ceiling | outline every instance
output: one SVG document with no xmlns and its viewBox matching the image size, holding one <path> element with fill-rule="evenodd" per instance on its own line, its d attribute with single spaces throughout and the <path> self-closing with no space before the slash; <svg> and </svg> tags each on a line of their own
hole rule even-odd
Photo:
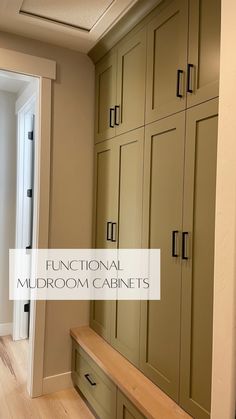
<svg viewBox="0 0 236 419">
<path fill-rule="evenodd" d="M 32 77 L 27 76 L 14 73 L 1 70 L 0 71 L 0 91 L 5 91 L 13 93 L 18 93 L 24 89 L 33 79 Z"/>
<path fill-rule="evenodd" d="M 0 0 L 0 30 L 14 33 L 66 47 L 83 52 L 87 53 L 120 18 L 138 1 L 145 1 L 143 0 Z"/>
</svg>

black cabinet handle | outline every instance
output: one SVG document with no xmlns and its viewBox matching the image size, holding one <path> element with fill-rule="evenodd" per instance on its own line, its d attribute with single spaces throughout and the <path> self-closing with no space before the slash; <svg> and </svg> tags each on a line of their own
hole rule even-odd
<svg viewBox="0 0 236 419">
<path fill-rule="evenodd" d="M 115 108 L 115 124 L 117 127 L 120 123 L 120 106 L 116 105 Z"/>
<path fill-rule="evenodd" d="M 182 98 L 183 96 L 180 92 L 180 83 L 181 75 L 183 74 L 183 70 L 178 69 L 177 72 L 177 84 L 176 95 L 178 98 Z"/>
<path fill-rule="evenodd" d="M 114 108 L 110 108 L 109 124 L 110 128 L 114 128 L 114 120 L 115 110 Z"/>
<path fill-rule="evenodd" d="M 95 382 L 91 379 L 90 374 L 86 373 L 88 374 L 85 374 L 84 376 L 90 384 L 92 386 L 96 386 L 96 382 Z"/>
<path fill-rule="evenodd" d="M 189 93 L 193 93 L 193 90 L 191 86 L 191 78 L 192 70 L 194 67 L 194 65 L 192 64 L 188 64 L 187 75 L 187 92 Z"/>
<path fill-rule="evenodd" d="M 112 226 L 112 222 L 107 222 L 107 232 L 106 237 L 107 241 L 111 241 L 112 239 L 112 228 L 111 228 Z"/>
<path fill-rule="evenodd" d="M 184 260 L 188 260 L 188 256 L 186 254 L 186 247 L 187 249 L 186 243 L 187 245 L 186 240 L 187 238 L 189 233 L 187 232 L 183 232 L 182 235 L 182 259 Z"/>
<path fill-rule="evenodd" d="M 112 242 L 116 242 L 116 228 L 117 224 L 114 222 L 112 222 L 111 233 L 111 240 Z"/>
<path fill-rule="evenodd" d="M 172 257 L 177 257 L 179 256 L 176 251 L 176 237 L 179 232 L 180 231 L 175 230 L 173 231 L 172 232 Z"/>
</svg>

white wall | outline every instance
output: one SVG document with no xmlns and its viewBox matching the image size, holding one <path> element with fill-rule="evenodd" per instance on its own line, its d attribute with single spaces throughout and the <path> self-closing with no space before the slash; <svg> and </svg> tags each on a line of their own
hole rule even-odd
<svg viewBox="0 0 236 419">
<path fill-rule="evenodd" d="M 0 32 L 0 48 L 4 48 L 55 60 L 57 64 L 57 78 L 52 87 L 52 131 L 51 164 L 50 220 L 49 244 L 50 248 L 91 248 L 92 234 L 92 209 L 94 122 L 94 66 L 89 57 L 84 54 L 8 33 Z M 47 301 L 46 306 L 46 319 L 44 365 L 44 377 L 48 377 L 69 372 L 71 368 L 71 339 L 69 333 L 69 328 L 89 323 L 89 303 L 85 301 Z"/>
<path fill-rule="evenodd" d="M 236 0 L 222 0 L 221 37 L 220 93 L 219 106 L 219 123 L 217 169 L 216 204 L 215 256 L 214 301 L 213 346 L 213 370 L 212 393 L 212 406 L 211 419 L 233 419 L 235 415 L 235 396 L 236 390 L 235 381 L 236 364 L 235 341 L 236 324 L 235 320 L 236 294 L 236 58 L 235 54 L 236 34 Z"/>
<path fill-rule="evenodd" d="M 3 330 L 6 329 L 2 324 L 7 324 L 12 322 L 12 304 L 9 300 L 8 294 L 9 290 L 8 263 L 8 252 L 9 248 L 14 248 L 15 244 L 15 222 L 16 200 L 16 127 L 15 104 L 16 99 L 15 94 L 6 92 L 0 91 L 0 334 L 4 334 Z"/>
</svg>

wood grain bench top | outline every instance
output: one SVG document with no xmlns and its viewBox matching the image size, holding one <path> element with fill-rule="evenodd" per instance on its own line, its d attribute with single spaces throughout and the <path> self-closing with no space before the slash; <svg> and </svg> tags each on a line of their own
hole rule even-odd
<svg viewBox="0 0 236 419">
<path fill-rule="evenodd" d="M 156 386 L 135 367 L 88 326 L 74 328 L 70 330 L 71 336 L 106 374 L 140 411 L 146 418 L 165 419 L 190 419 L 191 417 L 183 410 L 170 398 Z"/>
</svg>

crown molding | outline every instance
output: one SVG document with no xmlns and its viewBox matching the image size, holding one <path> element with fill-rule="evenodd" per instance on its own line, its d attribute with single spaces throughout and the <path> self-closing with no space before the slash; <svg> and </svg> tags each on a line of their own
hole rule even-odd
<svg viewBox="0 0 236 419">
<path fill-rule="evenodd" d="M 151 19 L 153 15 L 153 11 L 163 0 L 139 0 L 122 18 L 103 38 L 99 40 L 97 44 L 90 50 L 88 54 L 94 63 L 98 62 L 110 49 L 114 46 L 129 32 L 135 28 L 138 29 L 145 24 Z"/>
</svg>

